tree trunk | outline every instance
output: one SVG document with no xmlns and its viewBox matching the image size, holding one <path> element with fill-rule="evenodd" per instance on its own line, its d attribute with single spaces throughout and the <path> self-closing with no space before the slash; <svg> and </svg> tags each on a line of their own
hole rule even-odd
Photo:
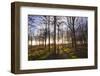
<svg viewBox="0 0 100 76">
<path fill-rule="evenodd" d="M 32 47 L 32 35 L 31 37 L 31 49 Z"/>
<path fill-rule="evenodd" d="M 56 56 L 56 16 L 54 16 L 54 53 Z"/>
<path fill-rule="evenodd" d="M 58 26 L 58 41 L 57 39 L 58 43 L 57 41 L 58 45 L 57 43 L 58 48 L 57 49 L 57 53 L 59 53 L 59 24 Z"/>
<path fill-rule="evenodd" d="M 31 49 L 32 47 L 32 31 L 30 29 L 31 34 L 30 38 L 31 42 Z"/>
<path fill-rule="evenodd" d="M 47 35 L 47 25 L 46 23 L 45 34 L 45 47 L 46 49 L 46 45 Z"/>
<path fill-rule="evenodd" d="M 63 45 L 63 31 L 62 33 L 62 47 Z"/>
<path fill-rule="evenodd" d="M 49 48 L 49 52 L 50 50 L 50 16 L 48 16 L 48 30 L 49 42 L 49 46 L 48 44 Z"/>
<path fill-rule="evenodd" d="M 73 47 L 75 52 L 76 50 L 76 40 L 75 29 L 75 17 L 72 17 L 72 19 L 73 25 L 72 23 L 73 27 L 73 38 L 72 36 L 73 40 Z"/>
</svg>

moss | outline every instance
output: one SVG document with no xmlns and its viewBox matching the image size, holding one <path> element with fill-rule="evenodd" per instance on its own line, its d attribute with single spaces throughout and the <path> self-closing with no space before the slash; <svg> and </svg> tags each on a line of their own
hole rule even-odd
<svg viewBox="0 0 100 76">
<path fill-rule="evenodd" d="M 77 58 L 77 56 L 72 56 L 73 59 Z"/>
</svg>

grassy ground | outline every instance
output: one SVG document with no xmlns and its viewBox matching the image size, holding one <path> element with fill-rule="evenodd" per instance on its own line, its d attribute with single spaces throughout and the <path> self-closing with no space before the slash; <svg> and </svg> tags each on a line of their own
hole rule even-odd
<svg viewBox="0 0 100 76">
<path fill-rule="evenodd" d="M 64 45 L 66 44 L 60 45 L 56 45 L 56 52 L 54 49 L 53 45 L 54 44 L 50 45 L 50 50 L 48 46 L 46 46 L 46 47 L 42 45 L 38 46 L 34 46 L 30 47 L 29 45 L 28 52 L 28 60 L 43 60 L 58 59 L 74 59 L 83 58 L 87 58 L 88 56 L 87 57 L 88 52 L 87 47 L 86 45 L 77 45 L 77 49 L 75 51 L 71 46 L 70 48 L 71 45 L 70 44 Z"/>
</svg>

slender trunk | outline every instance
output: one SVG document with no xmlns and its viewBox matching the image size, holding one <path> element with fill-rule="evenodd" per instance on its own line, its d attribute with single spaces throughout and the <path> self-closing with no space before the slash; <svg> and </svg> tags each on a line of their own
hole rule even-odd
<svg viewBox="0 0 100 76">
<path fill-rule="evenodd" d="M 49 52 L 50 50 L 50 15 L 48 18 L 48 30 L 49 42 Z"/>
<path fill-rule="evenodd" d="M 63 28 L 62 28 L 62 46 L 63 46 Z M 62 26 L 63 27 L 63 26 Z"/>
<path fill-rule="evenodd" d="M 75 29 L 75 17 L 72 17 L 73 23 L 73 47 L 76 52 L 76 40 Z"/>
<path fill-rule="evenodd" d="M 46 23 L 45 24 L 44 35 L 44 46 L 46 49 L 46 45 L 47 37 L 47 23 L 48 25 L 47 20 L 48 22 L 47 17 L 48 16 L 44 16 L 44 17 L 46 20 L 45 21 Z"/>
<path fill-rule="evenodd" d="M 58 39 L 57 42 L 58 40 L 57 44 L 58 42 L 57 46 L 58 44 L 57 53 L 59 53 L 59 24 L 58 26 Z"/>
<path fill-rule="evenodd" d="M 38 39 L 39 43 L 38 41 L 40 47 L 40 29 L 39 31 Z"/>
<path fill-rule="evenodd" d="M 45 47 L 46 49 L 46 45 L 47 37 L 47 24 L 46 22 L 45 31 Z"/>
<path fill-rule="evenodd" d="M 39 47 L 40 45 L 40 37 L 39 39 Z"/>
<path fill-rule="evenodd" d="M 31 43 L 31 49 L 32 47 L 32 31 L 30 29 L 31 35 L 31 39 L 30 37 Z"/>
<path fill-rule="evenodd" d="M 56 16 L 54 16 L 54 52 L 55 50 L 54 54 L 56 54 Z"/>
<path fill-rule="evenodd" d="M 72 49 L 74 47 L 73 38 L 73 34 L 71 34 L 72 45 Z"/>
<path fill-rule="evenodd" d="M 63 32 L 62 34 L 62 47 L 63 45 Z"/>
<path fill-rule="evenodd" d="M 32 47 L 32 35 L 31 37 L 31 49 Z"/>
</svg>

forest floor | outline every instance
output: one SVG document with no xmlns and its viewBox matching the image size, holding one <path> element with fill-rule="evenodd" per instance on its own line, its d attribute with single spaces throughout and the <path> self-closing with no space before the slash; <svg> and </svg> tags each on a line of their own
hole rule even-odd
<svg viewBox="0 0 100 76">
<path fill-rule="evenodd" d="M 64 44 L 56 45 L 56 52 L 54 49 L 53 43 L 52 46 L 51 44 L 49 48 L 48 44 L 46 47 L 43 45 L 29 46 L 28 51 L 28 60 L 51 60 L 55 59 L 53 60 L 58 59 L 75 59 L 84 58 L 88 58 L 88 52 L 87 47 L 88 49 L 87 45 L 77 45 L 77 47 L 75 51 L 71 46 L 71 44 L 67 44 L 67 45 Z"/>
</svg>

